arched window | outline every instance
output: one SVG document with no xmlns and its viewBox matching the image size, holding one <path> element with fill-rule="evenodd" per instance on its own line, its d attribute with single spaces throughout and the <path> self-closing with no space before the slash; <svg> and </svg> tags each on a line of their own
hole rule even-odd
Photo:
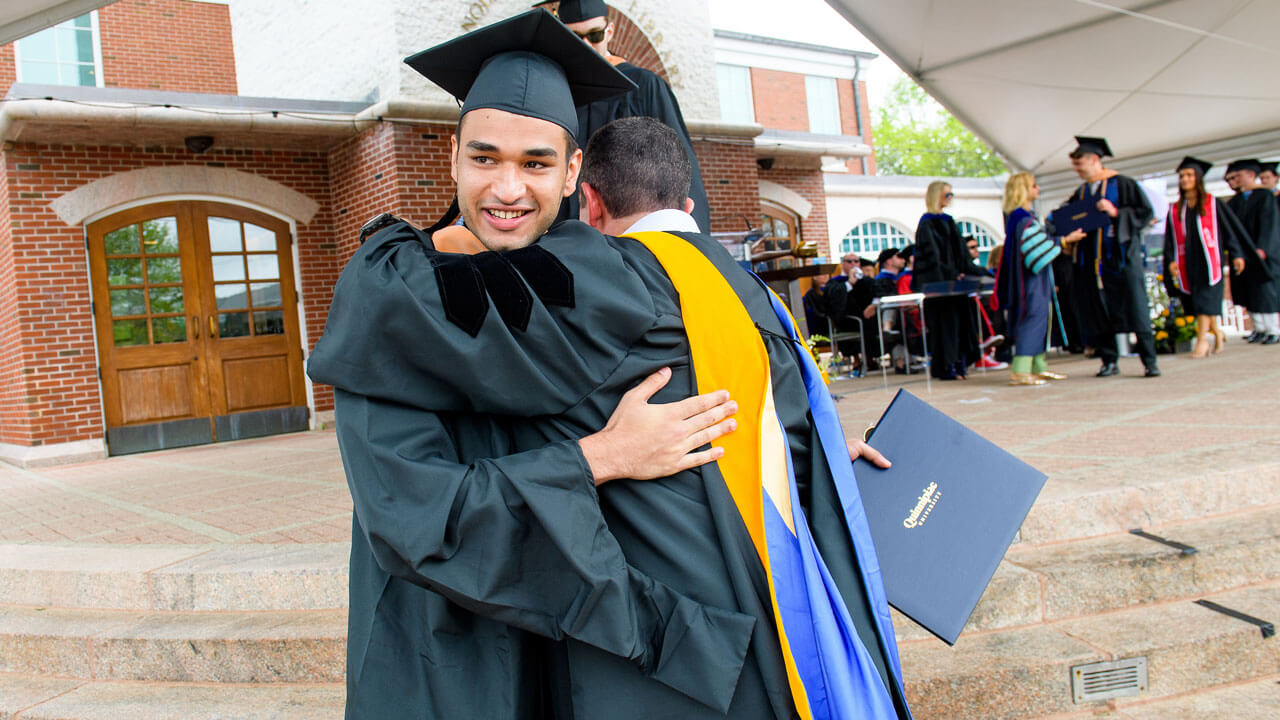
<svg viewBox="0 0 1280 720">
<path fill-rule="evenodd" d="M 985 264 L 990 250 L 1002 242 L 1002 238 L 982 224 L 974 220 L 958 220 L 957 224 L 962 236 L 974 237 L 978 242 L 978 246 L 980 253 L 980 264 Z"/>
<path fill-rule="evenodd" d="M 852 229 L 841 241 L 840 255 L 853 252 L 865 257 L 873 258 L 883 249 L 892 247 L 901 248 L 913 243 L 913 236 L 907 229 L 888 221 L 879 220 L 866 222 Z"/>
</svg>

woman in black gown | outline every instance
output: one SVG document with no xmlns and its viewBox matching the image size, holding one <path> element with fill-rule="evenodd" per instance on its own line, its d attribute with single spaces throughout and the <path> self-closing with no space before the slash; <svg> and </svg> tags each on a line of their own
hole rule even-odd
<svg viewBox="0 0 1280 720">
<path fill-rule="evenodd" d="M 1171 295 L 1180 298 L 1188 314 L 1196 316 L 1197 341 L 1191 357 L 1204 358 L 1210 351 L 1212 337 L 1213 353 L 1221 352 L 1227 340 L 1219 322 L 1224 296 L 1223 271 L 1229 256 L 1236 274 L 1243 272 L 1245 251 L 1253 246 L 1241 224 L 1225 203 L 1205 191 L 1204 175 L 1212 164 L 1187 156 L 1178 167 L 1179 199 L 1170 208 L 1165 230 L 1164 255 L 1167 265 L 1165 283 Z"/>
<path fill-rule="evenodd" d="M 911 290 L 919 293 L 927 283 L 961 280 L 967 273 L 985 274 L 984 270 L 974 266 L 957 224 L 951 216 L 943 211 L 954 197 L 950 185 L 939 180 L 929 184 L 926 195 L 927 212 L 922 216 L 916 231 L 915 257 Z M 962 294 L 926 299 L 924 308 L 932 375 L 940 379 L 966 378 L 968 365 L 979 358 L 973 303 L 968 296 Z"/>
</svg>

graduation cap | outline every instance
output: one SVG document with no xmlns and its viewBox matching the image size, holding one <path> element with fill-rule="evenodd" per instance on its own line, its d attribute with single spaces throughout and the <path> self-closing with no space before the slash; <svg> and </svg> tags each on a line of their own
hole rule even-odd
<svg viewBox="0 0 1280 720">
<path fill-rule="evenodd" d="M 1277 171 L 1278 166 L 1280 166 L 1280 161 L 1273 161 L 1269 162 L 1260 163 L 1260 168 L 1259 173 L 1266 172 L 1271 172 L 1269 173 L 1280 175 Z"/>
<path fill-rule="evenodd" d="M 1091 153 L 1096 155 L 1100 158 L 1110 157 L 1113 156 L 1106 139 L 1100 137 L 1078 136 L 1074 137 L 1079 146 L 1069 154 L 1072 157 L 1078 157 L 1086 153 Z"/>
<path fill-rule="evenodd" d="M 1189 168 L 1197 169 L 1201 177 L 1205 176 L 1213 164 L 1190 156 L 1185 156 L 1177 168 L 1178 171 Z"/>
<path fill-rule="evenodd" d="M 557 15 L 563 23 L 575 23 L 598 17 L 607 17 L 608 8 L 603 0 L 561 0 L 558 8 Z"/>
<path fill-rule="evenodd" d="M 462 115 L 474 109 L 489 108 L 548 121 L 563 127 L 575 137 L 578 133 L 576 106 L 628 92 L 637 87 L 546 10 L 532 10 L 474 31 L 406 58 L 406 64 L 457 98 L 463 99 Z"/>
<path fill-rule="evenodd" d="M 1227 174 L 1239 171 L 1251 171 L 1255 173 L 1260 173 L 1262 169 L 1260 161 L 1254 158 L 1236 160 L 1230 163 L 1226 170 Z"/>
</svg>

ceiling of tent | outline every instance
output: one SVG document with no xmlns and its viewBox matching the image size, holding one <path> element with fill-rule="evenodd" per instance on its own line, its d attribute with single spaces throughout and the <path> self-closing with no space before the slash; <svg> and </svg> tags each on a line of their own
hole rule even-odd
<svg viewBox="0 0 1280 720">
<path fill-rule="evenodd" d="M 1134 174 L 1169 169 L 1188 151 L 1216 162 L 1239 156 L 1280 154 L 1280 2 L 1272 0 L 831 0 L 826 1 L 969 127 L 995 148 L 1015 168 L 1066 179 L 1073 134 L 1105 136 L 1120 159 L 1110 165 Z"/>
<path fill-rule="evenodd" d="M 114 0 L 3 0 L 0 4 L 0 45 L 6 44 L 25 36 L 106 5 Z"/>
</svg>

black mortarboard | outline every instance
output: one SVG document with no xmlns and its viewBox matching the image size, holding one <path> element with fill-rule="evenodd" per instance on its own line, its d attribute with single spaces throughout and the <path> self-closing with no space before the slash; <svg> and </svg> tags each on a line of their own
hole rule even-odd
<svg viewBox="0 0 1280 720">
<path fill-rule="evenodd" d="M 1226 173 L 1231 173 L 1243 170 L 1251 171 L 1255 173 L 1261 172 L 1261 164 L 1258 159 L 1251 158 L 1247 159 L 1241 159 L 1231 162 L 1226 169 Z"/>
<path fill-rule="evenodd" d="M 598 17 L 608 17 L 608 8 L 603 0 L 561 0 L 557 11 L 557 15 L 563 23 L 574 23 Z"/>
<path fill-rule="evenodd" d="M 1113 156 L 1108 144 L 1105 138 L 1084 136 L 1074 136 L 1079 146 L 1069 154 L 1073 157 L 1086 153 L 1091 153 L 1097 155 L 1101 158 L 1109 157 Z"/>
<path fill-rule="evenodd" d="M 1185 156 L 1177 168 L 1178 172 L 1186 168 L 1193 168 L 1199 171 L 1201 177 L 1207 174 L 1208 170 L 1212 167 L 1212 163 L 1207 162 L 1191 156 Z"/>
<path fill-rule="evenodd" d="M 1280 161 L 1273 161 L 1269 162 L 1260 163 L 1260 168 L 1259 172 L 1268 172 L 1280 175 L 1277 171 L 1278 166 L 1280 166 Z"/>
<path fill-rule="evenodd" d="M 491 108 L 555 123 L 576 136 L 578 132 L 576 107 L 636 89 L 634 84 L 545 10 L 532 10 L 474 31 L 406 58 L 407 64 L 457 98 L 464 98 L 462 114 L 481 108 Z"/>
<path fill-rule="evenodd" d="M 913 258 L 915 250 L 915 244 L 910 244 L 903 248 L 897 253 L 898 257 L 902 258 L 909 261 Z"/>
</svg>

